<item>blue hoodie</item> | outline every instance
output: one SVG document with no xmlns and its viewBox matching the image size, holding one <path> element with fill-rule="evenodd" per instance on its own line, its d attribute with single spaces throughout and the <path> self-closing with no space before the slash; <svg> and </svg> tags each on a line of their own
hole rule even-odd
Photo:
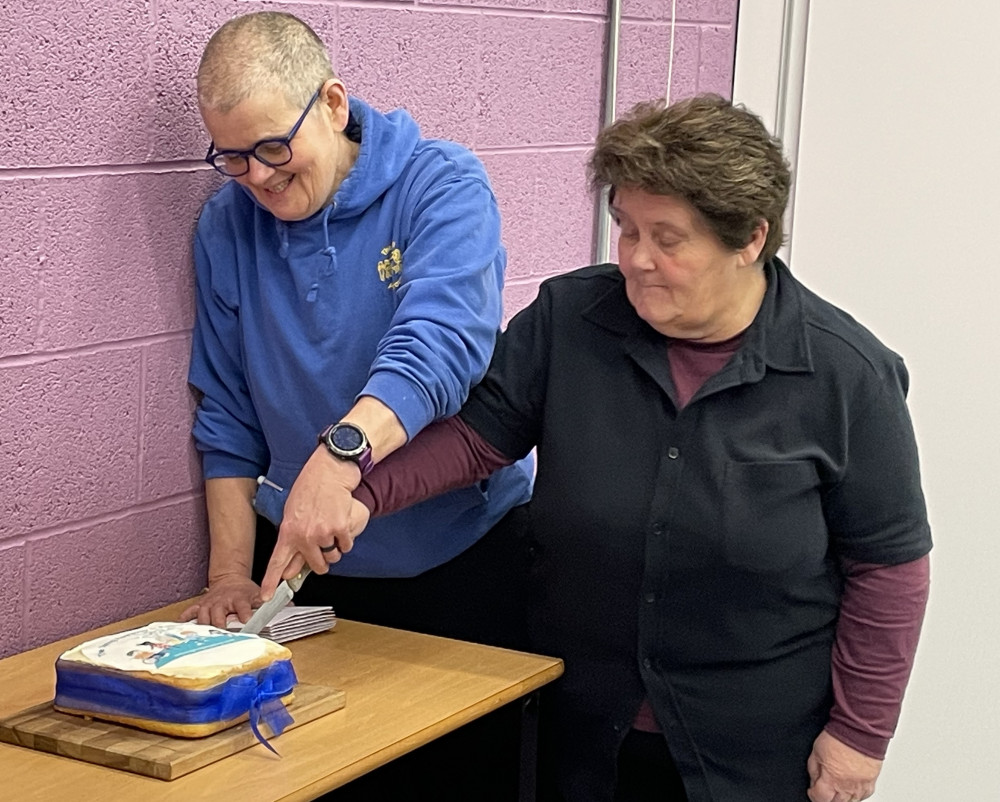
<svg viewBox="0 0 1000 802">
<path fill-rule="evenodd" d="M 197 311 L 188 381 L 203 393 L 192 429 L 207 478 L 264 476 L 254 503 L 258 512 L 279 525 L 288 490 L 317 444 L 317 433 L 346 414 L 361 394 L 376 397 L 394 411 L 410 438 L 433 420 L 455 414 L 488 366 L 501 320 L 505 252 L 500 243 L 499 211 L 483 167 L 471 151 L 451 142 L 421 139 L 417 125 L 404 110 L 382 114 L 353 97 L 347 134 L 361 143 L 358 158 L 329 205 L 307 219 L 290 223 L 277 219 L 234 180 L 223 186 L 201 211 L 195 242 Z M 465 551 L 513 506 L 530 497 L 531 463 L 523 461 L 499 471 L 482 484 L 458 490 L 373 521 L 331 573 L 352 576 L 387 577 L 414 576 Z"/>
</svg>

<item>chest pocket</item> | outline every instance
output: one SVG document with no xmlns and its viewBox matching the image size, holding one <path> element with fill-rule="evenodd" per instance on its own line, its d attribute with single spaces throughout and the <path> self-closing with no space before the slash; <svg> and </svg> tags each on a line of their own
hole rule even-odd
<svg viewBox="0 0 1000 802">
<path fill-rule="evenodd" d="M 780 572 L 821 562 L 826 555 L 828 536 L 822 509 L 819 480 L 814 464 L 808 461 L 783 461 L 779 462 L 729 463 L 726 468 L 723 490 L 723 531 L 725 558 L 731 565 L 757 572 Z"/>
</svg>

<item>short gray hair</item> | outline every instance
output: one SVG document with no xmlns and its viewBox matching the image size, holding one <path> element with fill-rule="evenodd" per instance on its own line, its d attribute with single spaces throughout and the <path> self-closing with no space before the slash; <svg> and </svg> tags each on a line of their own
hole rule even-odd
<svg viewBox="0 0 1000 802">
<path fill-rule="evenodd" d="M 237 17 L 225 23 L 212 35 L 203 52 L 197 74 L 198 101 L 201 106 L 225 113 L 252 95 L 262 90 L 281 91 L 292 106 L 304 106 L 313 94 L 326 80 L 336 77 L 324 44 L 312 28 L 295 16 L 281 12 L 256 12 Z"/>
</svg>

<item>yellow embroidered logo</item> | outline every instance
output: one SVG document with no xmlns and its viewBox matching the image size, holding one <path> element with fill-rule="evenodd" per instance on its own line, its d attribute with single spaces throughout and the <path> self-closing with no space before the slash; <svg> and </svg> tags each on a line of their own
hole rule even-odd
<svg viewBox="0 0 1000 802">
<path fill-rule="evenodd" d="M 387 283 L 387 289 L 397 289 L 401 281 L 402 263 L 402 258 L 400 250 L 396 246 L 396 242 L 391 242 L 390 245 L 381 250 L 381 254 L 384 258 L 377 263 L 377 268 L 380 280 Z"/>
</svg>

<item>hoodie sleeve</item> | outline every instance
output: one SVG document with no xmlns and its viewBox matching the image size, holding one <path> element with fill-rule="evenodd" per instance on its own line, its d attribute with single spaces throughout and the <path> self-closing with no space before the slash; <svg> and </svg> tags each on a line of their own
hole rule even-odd
<svg viewBox="0 0 1000 802">
<path fill-rule="evenodd" d="M 455 414 L 469 394 L 470 389 L 485 374 L 500 326 L 506 254 L 500 242 L 500 221 L 497 203 L 480 162 L 473 154 L 457 147 L 451 152 L 442 146 L 429 148 L 418 156 L 407 177 L 403 212 L 408 219 L 408 231 L 398 255 L 399 274 L 398 305 L 386 334 L 381 338 L 363 395 L 374 396 L 393 409 L 410 438 L 431 421 Z"/>
<path fill-rule="evenodd" d="M 227 264 L 220 270 L 224 258 L 212 258 L 205 233 L 205 222 L 200 220 L 195 240 L 194 255 L 196 279 L 196 319 L 193 334 L 189 381 L 202 395 L 195 416 L 193 434 L 198 450 L 202 453 L 204 478 L 235 477 L 257 477 L 268 463 L 268 450 L 247 386 L 240 349 L 235 265 Z"/>
</svg>

